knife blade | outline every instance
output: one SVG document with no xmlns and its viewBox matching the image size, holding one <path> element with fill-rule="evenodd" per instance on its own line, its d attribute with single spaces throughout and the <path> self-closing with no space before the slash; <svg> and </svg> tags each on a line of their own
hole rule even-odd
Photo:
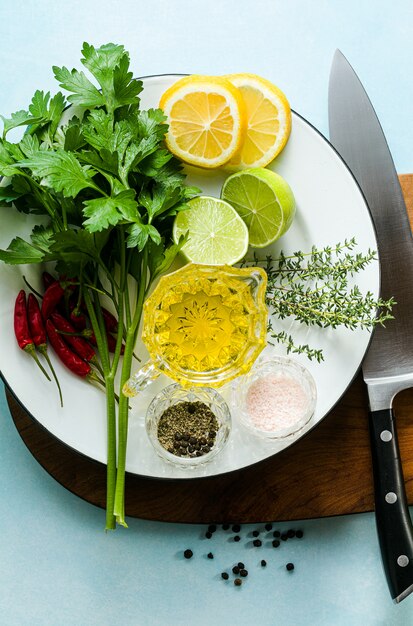
<svg viewBox="0 0 413 626">
<path fill-rule="evenodd" d="M 408 510 L 392 405 L 395 395 L 403 389 L 413 386 L 413 240 L 406 208 L 394 163 L 381 126 L 373 107 L 362 84 L 344 55 L 337 49 L 332 64 L 329 85 L 329 118 L 330 140 L 351 170 L 364 195 L 376 229 L 381 275 L 381 295 L 385 300 L 393 296 L 396 302 L 393 313 L 395 317 L 385 328 L 376 327 L 368 352 L 362 364 L 363 376 L 367 386 L 370 407 L 369 424 L 374 478 L 376 522 L 384 569 L 392 598 L 398 603 L 413 591 L 413 529 Z"/>
</svg>

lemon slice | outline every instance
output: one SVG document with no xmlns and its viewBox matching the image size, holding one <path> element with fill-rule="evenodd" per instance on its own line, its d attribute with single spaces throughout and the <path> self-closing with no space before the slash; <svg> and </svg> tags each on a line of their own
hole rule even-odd
<svg viewBox="0 0 413 626">
<path fill-rule="evenodd" d="M 198 264 L 219 265 L 231 265 L 239 261 L 245 256 L 248 246 L 248 228 L 237 212 L 231 205 L 220 199 L 207 196 L 199 196 L 188 201 L 189 208 L 178 213 L 175 219 L 173 227 L 173 238 L 176 244 L 182 235 L 188 234 L 188 239 L 181 250 L 185 257 L 190 261 Z"/>
<path fill-rule="evenodd" d="M 248 227 L 249 243 L 252 247 L 262 248 L 279 239 L 289 228 L 295 215 L 295 200 L 291 189 L 287 182 L 279 175 L 269 170 L 262 168 L 254 168 L 234 173 L 228 177 L 222 188 L 221 197 L 233 206 Z"/>
<path fill-rule="evenodd" d="M 186 163 L 207 168 L 219 167 L 231 159 L 241 146 L 246 126 L 245 106 L 241 94 L 228 80 L 218 77 L 191 75 L 178 80 L 162 95 L 159 105 L 167 117 L 169 127 L 166 137 L 166 145 L 172 153 Z"/>
<path fill-rule="evenodd" d="M 238 168 L 265 167 L 279 154 L 286 144 L 291 131 L 291 112 L 289 103 L 283 92 L 269 81 L 253 74 L 242 73 L 244 74 L 232 74 L 225 77 L 240 91 L 245 104 L 247 117 L 247 127 L 245 139 L 241 148 L 228 164 L 232 168 Z"/>
</svg>

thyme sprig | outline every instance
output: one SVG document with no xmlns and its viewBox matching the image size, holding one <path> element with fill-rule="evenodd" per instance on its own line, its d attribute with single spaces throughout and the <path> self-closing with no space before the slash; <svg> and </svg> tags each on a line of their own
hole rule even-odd
<svg viewBox="0 0 413 626">
<path fill-rule="evenodd" d="M 343 326 L 352 330 L 359 328 L 373 329 L 377 325 L 384 326 L 387 321 L 393 319 L 392 308 L 396 304 L 393 298 L 387 300 L 375 299 L 370 291 L 363 294 L 357 285 L 349 286 L 349 278 L 363 270 L 373 261 L 377 259 L 376 252 L 370 249 L 365 253 L 355 252 L 356 240 L 352 238 L 336 245 L 319 248 L 313 246 L 309 254 L 299 251 L 287 256 L 282 251 L 276 260 L 271 256 L 261 259 L 254 255 L 253 264 L 264 264 L 268 277 L 266 301 L 271 313 L 280 319 L 290 317 L 303 325 L 335 328 Z M 277 332 L 270 323 L 268 331 L 273 340 L 286 346 L 287 353 L 305 353 L 310 360 L 314 359 L 319 362 L 324 359 L 322 350 L 316 349 L 306 344 L 297 344 L 292 336 L 285 331 Z"/>
</svg>

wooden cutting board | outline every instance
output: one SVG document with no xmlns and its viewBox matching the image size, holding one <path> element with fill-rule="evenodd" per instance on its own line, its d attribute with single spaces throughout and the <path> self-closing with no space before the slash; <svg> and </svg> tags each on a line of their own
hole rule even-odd
<svg viewBox="0 0 413 626">
<path fill-rule="evenodd" d="M 331 413 L 311 432 L 291 448 L 253 467 L 216 478 L 175 481 L 164 481 L 126 476 L 126 513 L 130 516 L 164 521 L 201 523 L 250 522 L 302 519 L 369 511 L 373 510 L 373 490 L 367 422 L 367 397 L 365 387 L 359 373 L 345 395 Z M 11 393 L 7 391 L 7 398 L 15 424 L 23 440 L 33 455 L 49 474 L 73 493 L 98 506 L 105 507 L 105 466 L 84 457 L 60 443 L 25 413 Z M 400 447 L 409 504 L 413 504 L 413 388 L 400 394 L 395 403 Z M 413 173 L 399 176 L 413 225 Z"/>
</svg>

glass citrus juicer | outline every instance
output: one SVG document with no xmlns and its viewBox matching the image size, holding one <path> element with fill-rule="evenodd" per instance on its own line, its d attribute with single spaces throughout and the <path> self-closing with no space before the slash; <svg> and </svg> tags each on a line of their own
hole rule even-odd
<svg viewBox="0 0 413 626">
<path fill-rule="evenodd" d="M 148 297 L 144 305 L 142 339 L 149 352 L 150 360 L 125 383 L 123 393 L 129 397 L 135 396 L 162 373 L 180 383 L 183 387 L 206 386 L 219 387 L 240 375 L 247 373 L 266 344 L 268 313 L 265 301 L 267 278 L 265 271 L 259 267 L 239 268 L 223 266 L 188 264 L 182 268 L 161 278 L 153 293 Z"/>
</svg>

